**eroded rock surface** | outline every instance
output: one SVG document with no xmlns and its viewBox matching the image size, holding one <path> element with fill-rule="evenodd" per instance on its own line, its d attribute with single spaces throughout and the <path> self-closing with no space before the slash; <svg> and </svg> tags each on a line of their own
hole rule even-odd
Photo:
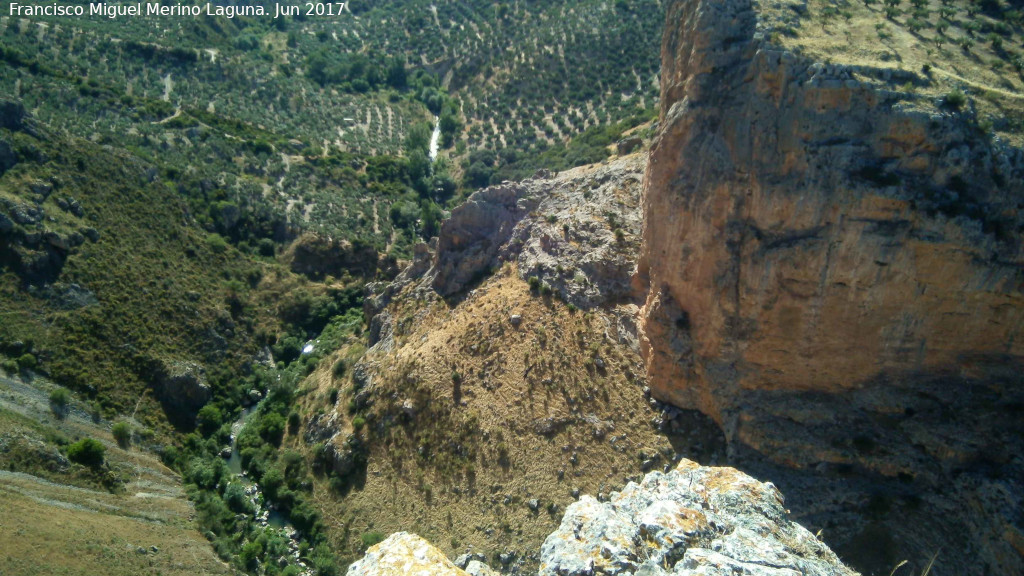
<svg viewBox="0 0 1024 576">
<path fill-rule="evenodd" d="M 643 154 L 616 159 L 606 165 L 581 167 L 554 175 L 544 173 L 520 183 L 505 183 L 476 192 L 444 222 L 429 270 L 419 268 L 435 290 L 443 296 L 459 293 L 505 262 L 516 262 L 522 278 L 536 278 L 539 285 L 546 285 L 566 301 L 585 308 L 618 302 L 631 296 L 630 276 L 636 264 L 640 226 L 639 199 L 644 161 Z"/>
<path fill-rule="evenodd" d="M 370 324 L 370 344 L 387 351 L 393 347 L 394 320 L 386 309 L 396 295 L 411 287 L 410 297 L 425 299 L 455 296 L 472 288 L 476 283 L 508 261 L 516 264 L 522 279 L 533 279 L 539 291 L 544 285 L 563 300 L 584 309 L 608 305 L 617 322 L 609 330 L 636 347 L 636 307 L 631 279 L 637 264 L 640 241 L 640 194 L 646 157 L 638 153 L 600 165 L 580 167 L 557 174 L 544 171 L 522 182 L 507 182 L 478 191 L 443 222 L 439 237 L 414 247 L 414 260 L 390 283 L 378 282 L 367 284 L 363 311 Z"/>
<path fill-rule="evenodd" d="M 637 284 L 647 293 L 639 327 L 653 397 L 711 415 L 727 434 L 735 458 L 770 460 L 794 497 L 818 512 L 831 542 L 842 542 L 848 557 L 869 559 L 876 571 L 887 573 L 902 558 L 920 560 L 943 548 L 938 564 L 957 574 L 1018 573 L 1024 570 L 1020 542 L 1020 453 L 1024 306 L 1024 251 L 1022 247 L 1024 154 L 980 133 L 973 111 L 941 109 L 897 84 L 928 82 L 916 73 L 819 63 L 773 44 L 772 35 L 808 25 L 805 1 L 679 0 L 669 4 L 663 50 L 660 132 L 652 147 L 643 196 L 644 230 Z M 919 510 L 947 510 L 935 519 Z"/>
<path fill-rule="evenodd" d="M 782 494 L 770 483 L 762 483 L 736 469 L 704 467 L 684 459 L 672 471 L 648 473 L 639 483 L 630 483 L 604 503 L 588 495 L 568 507 L 558 529 L 548 537 L 541 548 L 539 576 L 642 575 L 718 575 L 748 574 L 754 576 L 855 576 L 828 547 L 800 525 L 789 519 Z M 364 559 L 351 566 L 348 576 L 380 576 L 394 574 L 466 574 L 435 548 L 417 536 L 402 532 L 369 549 Z M 464 556 L 459 559 L 472 574 L 498 574 L 491 567 Z"/>
<path fill-rule="evenodd" d="M 363 558 L 349 567 L 348 576 L 466 576 L 468 573 L 458 568 L 440 551 L 419 536 L 405 532 L 400 532 L 392 535 L 385 540 L 371 547 Z"/>
<path fill-rule="evenodd" d="M 211 399 L 211 390 L 207 381 L 205 369 L 201 364 L 191 361 L 168 360 L 157 362 L 154 369 L 153 381 L 156 394 L 172 419 L 187 422 L 193 422 L 200 409 Z"/>
<path fill-rule="evenodd" d="M 354 244 L 350 242 L 325 238 L 309 233 L 296 240 L 284 256 L 292 271 L 314 279 L 322 279 L 328 275 L 341 276 L 346 272 L 368 278 L 373 276 L 378 266 L 378 255 L 374 247 L 361 243 Z"/>
<path fill-rule="evenodd" d="M 778 48 L 765 39 L 773 29 L 760 16 L 761 5 L 775 2 L 685 0 L 672 3 L 663 49 L 662 128 L 652 150 L 644 197 L 645 230 L 640 275 L 650 289 L 642 321 L 654 395 L 720 416 L 741 389 L 848 390 L 886 370 L 927 370 L 961 366 L 964 353 L 1024 357 L 1024 253 L 1019 230 L 1024 218 L 1017 205 L 1024 194 L 1024 153 L 980 137 L 971 114 L 928 111 L 916 105 L 913 95 L 891 90 L 869 79 L 857 79 L 841 65 L 822 65 Z"/>
<path fill-rule="evenodd" d="M 689 460 L 683 460 L 669 473 L 651 472 L 639 483 L 630 483 L 604 503 L 586 495 L 568 508 L 559 528 L 545 542 L 541 552 L 540 576 L 580 576 L 592 574 L 696 575 L 741 574 L 764 575 L 848 576 L 855 573 L 842 564 L 831 550 L 803 527 L 789 519 L 782 494 L 770 483 L 762 483 L 732 468 L 703 467 Z"/>
</svg>

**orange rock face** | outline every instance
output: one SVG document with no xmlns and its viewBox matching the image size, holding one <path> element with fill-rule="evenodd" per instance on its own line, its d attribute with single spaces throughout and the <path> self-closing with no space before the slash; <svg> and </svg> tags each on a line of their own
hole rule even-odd
<svg viewBox="0 0 1024 576">
<path fill-rule="evenodd" d="M 1019 544 L 1024 468 L 1024 417 L 1024 312 L 1022 236 L 1024 225 L 1024 153 L 982 135 L 971 111 L 950 112 L 893 87 L 897 82 L 927 82 L 913 73 L 817 63 L 772 44 L 774 21 L 799 13 L 786 6 L 769 16 L 759 11 L 785 0 L 678 0 L 669 4 L 663 49 L 660 131 L 652 148 L 644 186 L 642 248 L 634 285 L 643 299 L 639 337 L 653 396 L 680 407 L 699 410 L 715 419 L 728 439 L 730 462 L 780 481 L 813 525 L 822 526 L 840 555 L 868 573 L 888 573 L 900 558 L 925 559 L 942 547 L 944 569 L 957 574 L 1022 573 L 1024 566 Z M 901 492 L 907 505 L 890 499 Z"/>
<path fill-rule="evenodd" d="M 767 31 L 749 3 L 688 0 L 671 5 L 663 49 L 661 133 L 652 150 L 645 186 L 643 248 L 637 283 L 648 292 L 642 320 L 642 342 L 654 396 L 679 406 L 698 408 L 721 422 L 746 390 L 839 391 L 853 389 L 885 372 L 960 372 L 979 359 L 1022 358 L 1024 311 L 1019 202 L 1022 196 L 1020 150 L 999 148 L 977 137 L 966 116 L 912 110 L 905 96 L 878 83 L 853 79 L 849 69 L 807 61 L 765 42 Z"/>
</svg>

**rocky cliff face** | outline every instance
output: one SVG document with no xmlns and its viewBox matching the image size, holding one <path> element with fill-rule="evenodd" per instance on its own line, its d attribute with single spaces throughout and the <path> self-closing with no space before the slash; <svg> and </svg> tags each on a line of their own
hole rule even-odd
<svg viewBox="0 0 1024 576">
<path fill-rule="evenodd" d="M 592 574 L 634 574 L 647 576 L 751 574 L 761 576 L 792 574 L 823 576 L 855 576 L 825 545 L 803 527 L 788 519 L 782 495 L 772 483 L 762 483 L 735 469 L 703 467 L 684 458 L 671 472 L 651 472 L 639 484 L 631 483 L 604 503 L 586 496 L 568 508 L 559 528 L 544 542 L 540 576 L 582 576 Z"/>
<path fill-rule="evenodd" d="M 735 574 L 774 576 L 801 574 L 812 576 L 855 576 L 822 541 L 788 518 L 783 496 L 771 483 L 762 483 L 734 469 L 704 467 L 685 459 L 667 473 L 653 472 L 602 502 L 587 495 L 568 507 L 558 529 L 546 539 L 540 553 L 540 576 L 638 575 L 651 576 L 713 576 Z M 397 533 L 370 549 L 364 558 L 350 567 L 348 576 L 382 576 L 388 574 L 443 574 L 484 576 L 497 573 L 469 556 L 460 557 L 455 564 L 423 539 L 405 532 Z"/>
<path fill-rule="evenodd" d="M 721 418 L 737 391 L 747 389 L 846 391 L 883 372 L 959 369 L 989 360 L 1020 359 L 1024 352 L 1024 260 L 1021 239 L 1024 157 L 1019 150 L 1002 148 L 981 137 L 968 114 L 921 110 L 908 95 L 886 89 L 885 84 L 837 65 L 821 65 L 775 47 L 767 41 L 771 26 L 749 0 L 714 2 L 691 0 L 672 3 L 663 49 L 662 128 L 651 154 L 644 199 L 645 226 L 640 274 L 650 288 L 644 318 L 652 380 L 657 394 L 680 404 L 697 405 Z"/>
<path fill-rule="evenodd" d="M 474 194 L 443 223 L 429 277 L 435 290 L 444 297 L 459 292 L 503 262 L 515 262 L 523 279 L 532 277 L 549 286 L 565 300 L 583 308 L 616 303 L 630 296 L 629 277 L 636 264 L 640 223 L 638 204 L 644 164 L 642 154 L 623 157 L 605 166 L 574 169 L 557 175 L 542 172 L 532 179 L 519 183 L 507 183 L 482 190 Z"/>
<path fill-rule="evenodd" d="M 327 372 L 332 362 L 321 363 L 323 398 L 334 388 L 334 409 L 309 422 L 307 441 L 325 444 L 335 475 L 353 478 L 353 490 L 339 503 L 330 501 L 324 517 L 342 518 L 354 513 L 351 535 L 371 530 L 397 532 L 417 526 L 454 557 L 465 551 L 486 553 L 505 574 L 536 574 L 541 544 L 581 492 L 604 496 L 654 469 L 662 469 L 678 454 L 706 463 L 725 454 L 720 432 L 709 419 L 692 411 L 684 414 L 652 400 L 644 392 L 643 367 L 635 337 L 636 306 L 627 300 L 639 245 L 639 199 L 645 156 L 635 155 L 554 175 L 542 173 L 522 183 L 505 183 L 477 192 L 445 222 L 437 241 L 417 247 L 414 262 L 389 285 L 372 284 L 365 305 L 371 319 L 371 347 L 347 373 L 352 385 Z M 357 415 L 365 424 L 357 430 L 352 419 Z"/>
<path fill-rule="evenodd" d="M 88 225 L 85 211 L 76 199 L 67 195 L 60 177 L 55 176 L 45 180 L 13 179 L 0 197 L 0 268 L 10 267 L 27 286 L 41 287 L 54 282 L 58 277 L 68 257 L 87 241 L 96 242 L 99 238 L 99 232 Z M 21 103 L 0 99 L 0 130 L 11 131 L 0 138 L 0 175 L 17 165 L 25 150 L 18 150 L 16 132 L 42 139 L 47 137 Z"/>
<path fill-rule="evenodd" d="M 612 308 L 623 326 L 616 329 L 635 343 L 635 315 L 630 278 L 638 260 L 640 223 L 639 198 L 646 158 L 639 153 L 616 159 L 607 165 L 578 168 L 557 174 L 544 171 L 522 182 L 507 182 L 477 191 L 444 221 L 438 239 L 415 247 L 414 260 L 392 283 L 370 283 L 364 312 L 370 320 L 370 342 L 389 349 L 393 320 L 386 308 L 396 294 L 413 285 L 419 298 L 451 297 L 465 292 L 505 263 L 514 263 L 521 278 L 579 308 L 590 309 L 600 306 Z"/>
<path fill-rule="evenodd" d="M 699 409 L 720 423 L 738 454 L 747 449 L 787 468 L 816 469 L 826 477 L 837 468 L 902 481 L 916 492 L 953 489 L 944 505 L 956 508 L 980 501 L 982 512 L 955 513 L 964 523 L 942 537 L 916 526 L 895 528 L 896 538 L 915 552 L 964 532 L 981 557 L 960 565 L 962 573 L 1022 571 L 1019 519 L 998 509 L 1020 510 L 1017 500 L 996 495 L 1013 483 L 992 487 L 993 475 L 963 480 L 983 468 L 1020 471 L 1012 446 L 1019 445 L 1021 382 L 1016 373 L 1024 355 L 1024 256 L 1021 243 L 1024 155 L 983 135 L 970 111 L 949 112 L 890 85 L 893 71 L 817 63 L 773 44 L 774 31 L 796 25 L 806 3 L 744 0 L 679 0 L 669 5 L 663 46 L 661 127 L 651 152 L 643 198 L 643 243 L 636 283 L 647 294 L 641 320 L 641 340 L 654 396 L 679 406 Z"/>
</svg>

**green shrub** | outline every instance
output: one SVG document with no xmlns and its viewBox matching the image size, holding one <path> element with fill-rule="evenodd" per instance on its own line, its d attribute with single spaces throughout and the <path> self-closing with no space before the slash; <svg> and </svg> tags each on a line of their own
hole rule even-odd
<svg viewBox="0 0 1024 576">
<path fill-rule="evenodd" d="M 18 367 L 22 370 L 30 370 L 36 368 L 38 364 L 36 357 L 30 353 L 26 353 L 21 356 L 17 359 L 17 363 Z"/>
<path fill-rule="evenodd" d="M 67 450 L 67 456 L 72 461 L 87 466 L 94 467 L 98 467 L 102 465 L 104 460 L 105 448 L 101 442 L 91 438 L 84 438 L 70 445 Z"/>
<path fill-rule="evenodd" d="M 50 403 L 55 407 L 63 409 L 66 408 L 70 401 L 70 395 L 67 389 L 63 388 L 57 388 L 50 393 L 49 398 Z"/>
<path fill-rule="evenodd" d="M 346 372 L 347 368 L 346 363 L 344 359 L 339 359 L 333 364 L 332 372 L 335 378 L 340 378 L 344 376 Z"/>
<path fill-rule="evenodd" d="M 257 431 L 260 437 L 267 442 L 275 446 L 279 446 L 283 437 L 285 426 L 285 418 L 281 415 L 277 413 L 269 413 L 259 419 L 257 426 Z"/>
<path fill-rule="evenodd" d="M 365 419 L 361 416 L 356 416 L 352 421 L 353 428 L 358 431 L 362 429 L 365 425 Z"/>
<path fill-rule="evenodd" d="M 196 456 L 189 461 L 186 471 L 187 480 L 200 488 L 211 489 L 216 486 L 227 473 L 227 468 L 223 461 L 219 457 L 207 460 Z"/>
<path fill-rule="evenodd" d="M 58 419 L 62 419 L 67 415 L 70 402 L 70 395 L 67 389 L 61 388 L 57 388 L 50 393 L 49 398 L 51 410 Z"/>
<path fill-rule="evenodd" d="M 311 563 L 317 574 L 324 576 L 335 576 L 340 573 L 340 569 L 328 544 L 321 542 L 315 546 L 310 557 Z"/>
<path fill-rule="evenodd" d="M 385 539 L 384 535 L 378 531 L 370 531 L 372 532 L 367 532 L 361 535 L 361 541 L 364 549 L 367 549 L 381 542 Z"/>
<path fill-rule="evenodd" d="M 130 445 L 132 429 L 129 423 L 124 421 L 120 421 L 113 424 L 111 432 L 120 447 L 126 448 Z"/>
<path fill-rule="evenodd" d="M 259 565 L 259 558 L 264 554 L 264 546 L 260 540 L 245 543 L 236 559 L 239 566 L 245 570 L 254 572 Z"/>
<path fill-rule="evenodd" d="M 967 97 L 961 90 L 956 89 L 944 95 L 943 101 L 944 105 L 955 110 L 959 110 L 967 103 Z"/>
<path fill-rule="evenodd" d="M 197 416 L 197 422 L 201 432 L 205 435 L 209 435 L 221 427 L 223 423 L 223 415 L 219 408 L 212 404 L 207 404 L 200 409 Z"/>
<path fill-rule="evenodd" d="M 257 251 L 261 256 L 270 257 L 274 256 L 275 252 L 275 243 L 271 239 L 263 238 L 258 241 L 257 246 Z"/>
<path fill-rule="evenodd" d="M 226 252 L 228 248 L 228 242 L 223 237 L 214 233 L 207 236 L 206 241 L 207 246 L 214 252 L 218 254 Z"/>
<path fill-rule="evenodd" d="M 93 422 L 98 424 L 102 419 L 102 406 L 96 401 L 91 401 L 88 405 L 87 409 Z"/>
<path fill-rule="evenodd" d="M 235 482 L 230 482 L 225 489 L 223 498 L 225 502 L 231 510 L 237 513 L 249 514 L 253 512 L 251 501 L 245 493 L 245 489 L 242 484 Z"/>
</svg>

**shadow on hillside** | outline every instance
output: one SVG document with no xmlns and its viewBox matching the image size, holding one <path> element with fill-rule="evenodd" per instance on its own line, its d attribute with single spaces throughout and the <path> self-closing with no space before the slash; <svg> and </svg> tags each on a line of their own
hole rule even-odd
<svg viewBox="0 0 1024 576">
<path fill-rule="evenodd" d="M 780 487 L 794 519 L 813 532 L 822 531 L 824 540 L 852 567 L 866 574 L 888 575 L 901 560 L 909 560 L 902 573 L 921 573 L 933 554 L 941 549 L 934 568 L 956 574 L 1021 573 L 1024 563 L 1008 534 L 1021 531 L 1024 515 L 1018 495 L 1024 493 L 1024 463 L 1019 456 L 1024 446 L 1024 373 L 1015 359 L 1001 356 L 964 358 L 958 367 L 942 373 L 886 374 L 843 393 L 760 391 L 746 391 L 733 436 L 729 464 Z"/>
</svg>

